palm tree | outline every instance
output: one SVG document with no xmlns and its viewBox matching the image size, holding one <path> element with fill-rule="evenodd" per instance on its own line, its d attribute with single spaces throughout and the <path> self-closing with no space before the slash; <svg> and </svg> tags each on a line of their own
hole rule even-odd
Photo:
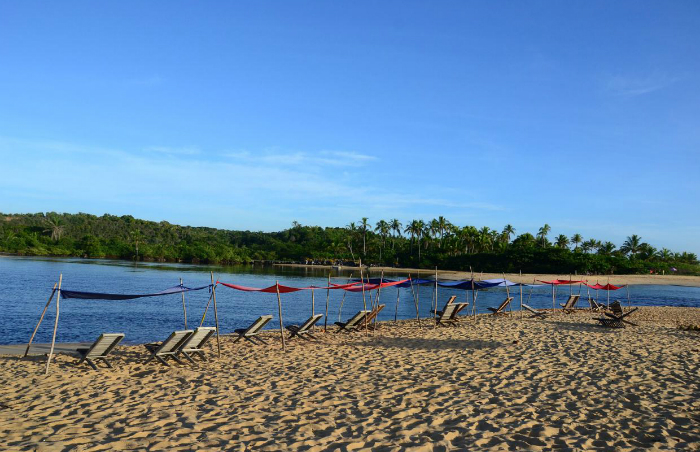
<svg viewBox="0 0 700 452">
<path fill-rule="evenodd" d="M 382 247 L 380 247 L 380 260 L 381 262 L 382 250 L 385 246 L 386 238 L 389 234 L 390 226 L 385 220 L 379 220 L 376 224 L 375 232 L 378 232 L 382 240 Z"/>
<path fill-rule="evenodd" d="M 50 215 L 52 216 L 46 218 L 45 221 L 47 223 L 47 227 L 43 232 L 50 232 L 52 240 L 56 241 L 60 240 L 60 237 L 64 230 L 62 223 L 61 218 L 55 215 Z"/>
<path fill-rule="evenodd" d="M 478 232 L 478 242 L 480 246 L 480 252 L 484 252 L 488 250 L 492 242 L 492 237 L 490 228 L 484 225 Z"/>
<path fill-rule="evenodd" d="M 418 264 L 420 264 L 421 252 L 421 238 L 422 238 L 427 227 L 426 223 L 422 220 L 417 220 L 416 223 L 416 233 L 418 241 Z"/>
<path fill-rule="evenodd" d="M 442 241 L 443 241 L 446 229 L 450 226 L 450 222 L 443 217 L 444 216 L 439 216 L 437 220 L 439 232 L 440 232 L 440 246 L 442 246 Z"/>
<path fill-rule="evenodd" d="M 571 244 L 572 242 L 575 246 L 575 250 L 577 250 L 580 243 L 582 243 L 583 239 L 583 238 L 580 233 L 575 233 L 571 238 Z"/>
<path fill-rule="evenodd" d="M 657 253 L 657 257 L 663 261 L 668 262 L 671 258 L 673 253 L 669 250 L 667 248 L 663 248 Z"/>
<path fill-rule="evenodd" d="M 601 244 L 601 245 L 598 249 L 598 254 L 605 255 L 611 255 L 615 249 L 616 247 L 612 242 L 606 241 L 605 243 Z"/>
<path fill-rule="evenodd" d="M 392 219 L 390 222 L 390 226 L 391 230 L 395 232 L 398 237 L 401 237 L 401 232 L 402 225 L 399 221 L 398 219 Z M 394 249 L 395 240 L 392 240 L 392 249 Z"/>
<path fill-rule="evenodd" d="M 353 249 L 354 236 L 355 236 L 357 232 L 357 228 L 355 223 L 351 222 L 346 228 L 347 232 L 347 245 L 352 257 L 353 262 L 355 261 Z"/>
<path fill-rule="evenodd" d="M 510 239 L 513 234 L 514 236 L 516 231 L 515 229 L 512 225 L 508 224 L 503 228 L 502 234 L 505 238 L 506 239 L 506 243 L 510 243 Z"/>
<path fill-rule="evenodd" d="M 363 237 L 363 254 L 366 258 L 366 237 L 367 231 L 369 227 L 368 219 L 367 217 L 363 217 L 361 221 L 360 230 L 362 231 Z"/>
<path fill-rule="evenodd" d="M 634 258 L 639 251 L 642 243 L 641 241 L 641 237 L 635 234 L 627 237 L 620 249 L 624 254 L 629 255 Z"/>
<path fill-rule="evenodd" d="M 135 260 L 137 260 L 138 262 L 139 250 L 139 242 L 143 240 L 143 235 L 140 230 L 139 228 L 132 230 L 130 233 L 131 239 L 134 241 L 135 245 Z"/>
<path fill-rule="evenodd" d="M 410 235 L 410 252 L 412 256 L 412 248 L 414 240 L 414 239 L 418 233 L 417 221 L 416 220 L 412 220 L 406 227 L 404 231 L 406 233 Z"/>
<path fill-rule="evenodd" d="M 597 248 L 599 242 L 595 239 L 590 239 L 588 240 L 583 242 L 581 247 L 585 254 L 592 250 Z"/>
<path fill-rule="evenodd" d="M 544 226 L 539 229 L 537 237 L 542 240 L 542 248 L 546 247 L 546 238 L 550 231 L 551 231 L 551 227 L 547 224 L 544 225 Z"/>
<path fill-rule="evenodd" d="M 569 242 L 569 240 L 567 236 L 563 234 L 559 234 L 557 237 L 556 242 L 556 246 L 561 249 L 568 248 Z"/>
</svg>

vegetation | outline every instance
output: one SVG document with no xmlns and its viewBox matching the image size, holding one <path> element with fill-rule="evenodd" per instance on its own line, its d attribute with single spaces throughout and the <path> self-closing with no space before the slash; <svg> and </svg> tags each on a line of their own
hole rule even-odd
<svg viewBox="0 0 700 452">
<path fill-rule="evenodd" d="M 547 224 L 540 228 L 535 236 L 527 232 L 517 235 L 513 225 L 506 225 L 501 232 L 485 227 L 457 226 L 442 217 L 430 221 L 414 220 L 405 225 L 396 219 L 376 221 L 374 227 L 367 217 L 344 228 L 324 228 L 293 223 L 289 229 L 273 233 L 221 230 L 212 228 L 179 226 L 164 222 L 151 222 L 127 216 L 76 214 L 39 213 L 12 215 L 0 214 L 0 251 L 19 255 L 62 256 L 235 264 L 260 260 L 295 262 L 355 262 L 359 259 L 368 264 L 395 266 L 467 270 L 471 267 L 479 271 L 575 274 L 616 274 L 657 272 L 691 274 L 700 274 L 697 256 L 692 253 L 674 253 L 667 249 L 658 250 L 633 234 L 618 248 L 613 243 L 583 238 L 579 233 L 570 237 L 560 234 L 550 243 L 551 227 Z"/>
</svg>

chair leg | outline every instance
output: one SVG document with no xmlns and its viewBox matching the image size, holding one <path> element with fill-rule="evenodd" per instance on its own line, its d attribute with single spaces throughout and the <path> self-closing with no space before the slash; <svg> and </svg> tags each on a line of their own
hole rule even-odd
<svg viewBox="0 0 700 452">
<path fill-rule="evenodd" d="M 168 355 L 173 359 L 178 363 L 181 364 L 184 364 L 177 356 L 176 354 L 171 354 L 173 355 Z"/>
<path fill-rule="evenodd" d="M 162 357 L 158 355 L 154 355 L 154 356 L 157 360 L 163 364 L 168 367 L 170 367 L 170 366 Z"/>
<path fill-rule="evenodd" d="M 182 355 L 193 364 L 196 364 L 192 357 L 186 352 L 182 351 L 184 352 L 181 352 Z M 175 355 L 172 356 L 175 358 Z"/>
<path fill-rule="evenodd" d="M 103 357 L 102 359 L 108 368 L 113 368 L 113 367 L 107 359 Z"/>
<path fill-rule="evenodd" d="M 90 359 L 86 358 L 85 360 L 94 370 L 98 370 L 98 369 L 94 362 Z"/>
</svg>

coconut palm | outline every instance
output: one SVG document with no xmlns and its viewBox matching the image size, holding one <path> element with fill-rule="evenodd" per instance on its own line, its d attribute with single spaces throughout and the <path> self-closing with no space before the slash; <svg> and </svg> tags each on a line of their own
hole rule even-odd
<svg viewBox="0 0 700 452">
<path fill-rule="evenodd" d="M 390 225 L 385 220 L 381 220 L 376 223 L 375 232 L 378 232 L 382 240 L 380 250 L 380 262 L 382 257 L 382 250 L 386 244 L 386 239 L 389 234 L 390 229 Z"/>
<path fill-rule="evenodd" d="M 616 247 L 612 242 L 606 241 L 605 243 L 601 244 L 601 245 L 598 249 L 598 254 L 605 255 L 611 255 L 615 249 Z"/>
<path fill-rule="evenodd" d="M 516 231 L 515 229 L 512 225 L 508 224 L 503 228 L 502 235 L 505 237 L 506 243 L 510 243 L 510 239 L 513 234 L 514 236 Z"/>
<path fill-rule="evenodd" d="M 567 236 L 563 234 L 559 234 L 556 239 L 556 246 L 561 249 L 568 248 L 569 242 L 569 240 Z"/>
<path fill-rule="evenodd" d="M 64 230 L 62 223 L 61 218 L 55 215 L 51 215 L 45 219 L 47 226 L 44 232 L 50 232 L 52 240 L 56 241 L 60 240 L 60 237 Z"/>
<path fill-rule="evenodd" d="M 398 219 L 392 219 L 390 222 L 390 226 L 391 230 L 395 233 L 397 237 L 401 237 L 402 228 L 402 224 L 400 223 Z M 395 241 L 396 240 L 392 240 L 392 249 L 394 249 Z"/>
<path fill-rule="evenodd" d="M 641 241 L 641 237 L 635 234 L 627 237 L 620 249 L 624 254 L 629 255 L 633 258 L 639 253 L 642 242 Z"/>
<path fill-rule="evenodd" d="M 551 231 L 551 227 L 547 224 L 544 225 L 544 226 L 539 229 L 537 237 L 541 240 L 542 246 L 543 248 L 546 247 L 546 238 L 550 231 Z"/>
<path fill-rule="evenodd" d="M 583 238 L 580 233 L 575 233 L 571 238 L 571 244 L 572 242 L 575 246 L 575 251 L 579 249 L 578 248 L 579 244 L 583 242 Z"/>
<path fill-rule="evenodd" d="M 366 258 L 366 235 L 369 227 L 368 218 L 364 216 L 361 220 L 360 229 L 362 233 L 363 241 L 363 254 Z"/>
<path fill-rule="evenodd" d="M 355 223 L 351 222 L 346 228 L 347 234 L 347 245 L 352 257 L 353 262 L 355 261 L 353 249 L 353 246 L 354 238 L 357 233 L 357 228 Z"/>
</svg>

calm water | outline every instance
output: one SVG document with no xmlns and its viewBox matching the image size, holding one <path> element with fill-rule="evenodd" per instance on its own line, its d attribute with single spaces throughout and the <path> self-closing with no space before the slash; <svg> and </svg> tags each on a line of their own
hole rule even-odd
<svg viewBox="0 0 700 452">
<path fill-rule="evenodd" d="M 26 343 L 58 277 L 63 272 L 63 289 L 116 293 L 151 293 L 179 284 L 180 277 L 187 286 L 205 285 L 210 282 L 210 271 L 223 282 L 255 287 L 267 287 L 279 280 L 280 284 L 299 287 L 326 284 L 328 271 L 303 268 L 222 267 L 181 264 L 156 264 L 98 260 L 0 257 L 0 344 Z M 80 300 L 62 300 L 57 338 L 60 342 L 93 341 L 101 332 L 125 332 L 127 342 L 138 343 L 164 339 L 172 330 L 184 328 L 181 294 L 122 301 Z M 216 292 L 221 333 L 247 326 L 260 315 L 269 314 L 274 317 L 268 327 L 278 327 L 276 294 L 239 292 L 219 285 Z M 637 285 L 630 287 L 632 305 L 685 306 L 700 307 L 700 287 Z M 415 318 L 415 304 L 410 289 L 387 288 L 382 291 L 380 302 L 388 305 L 379 316 L 380 321 L 394 319 L 397 294 L 399 298 L 398 319 Z M 285 325 L 301 323 L 311 315 L 311 291 L 282 294 L 283 316 Z M 209 297 L 207 290 L 185 293 L 189 328 L 198 325 Z M 551 307 L 551 287 L 524 289 L 524 302 L 535 308 Z M 485 306 L 497 306 L 506 296 L 505 287 L 479 292 L 477 302 L 478 312 L 487 312 Z M 362 294 L 347 292 L 341 315 L 344 321 L 363 307 Z M 35 342 L 50 342 L 55 310 L 53 302 L 38 332 Z M 432 309 L 433 287 L 421 287 L 419 293 L 421 317 L 428 317 Z M 331 290 L 329 308 L 329 324 L 337 321 L 343 292 Z M 470 292 L 438 288 L 439 308 L 454 293 L 460 302 L 471 296 Z M 325 312 L 326 291 L 315 292 L 315 313 Z M 331 275 L 333 283 L 346 282 L 350 272 L 332 270 Z M 611 301 L 618 299 L 627 302 L 626 290 L 611 292 Z M 561 287 L 558 291 L 557 303 L 564 303 L 570 289 Z M 214 316 L 211 308 L 204 324 L 213 326 Z M 519 291 L 515 291 L 514 309 L 519 303 Z M 404 274 L 386 275 L 388 278 L 404 278 Z M 606 295 L 602 290 L 599 295 L 602 301 L 606 301 Z M 587 295 L 584 287 L 582 299 Z"/>
</svg>

